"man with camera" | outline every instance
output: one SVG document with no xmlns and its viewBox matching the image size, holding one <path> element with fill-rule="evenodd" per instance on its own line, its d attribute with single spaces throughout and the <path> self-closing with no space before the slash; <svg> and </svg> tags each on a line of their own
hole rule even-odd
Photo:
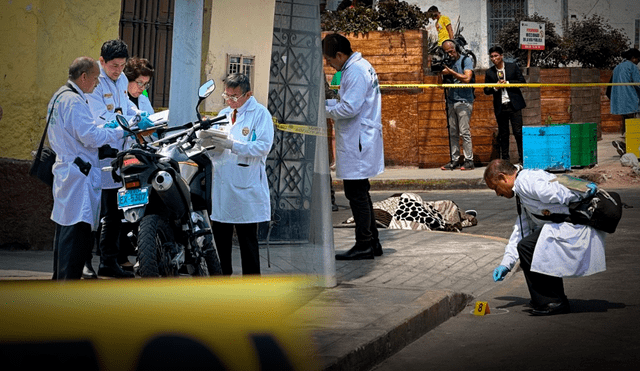
<svg viewBox="0 0 640 371">
<path fill-rule="evenodd" d="M 470 170 L 474 169 L 472 142 L 470 130 L 470 121 L 473 109 L 473 104 L 475 97 L 473 88 L 445 88 L 450 151 L 451 161 L 440 168 L 444 170 L 454 170 L 460 166 L 461 170 Z M 467 84 L 475 82 L 472 59 L 461 55 L 460 48 L 453 40 L 445 40 L 441 46 L 446 54 L 442 71 L 442 83 L 453 84 Z M 463 146 L 462 151 L 463 156 L 462 167 L 460 163 L 460 137 L 462 137 Z"/>
</svg>

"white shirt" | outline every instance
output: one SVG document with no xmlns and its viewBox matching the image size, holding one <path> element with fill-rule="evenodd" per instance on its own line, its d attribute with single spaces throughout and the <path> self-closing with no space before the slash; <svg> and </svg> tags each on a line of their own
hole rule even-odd
<svg viewBox="0 0 640 371">
<path fill-rule="evenodd" d="M 511 102 L 510 101 L 506 88 L 502 88 L 501 91 L 501 103 L 504 104 Z M 498 80 L 505 80 L 506 78 L 506 73 L 505 68 L 503 63 L 503 67 L 501 70 L 496 67 L 496 71 L 498 78 Z"/>
<path fill-rule="evenodd" d="M 97 126 L 89 106 L 86 96 L 78 86 L 69 81 L 79 94 L 68 92 L 61 94 L 51 111 L 53 99 L 49 102 L 48 110 L 51 114 L 48 131 L 49 140 L 52 148 L 57 153 L 57 159 L 53 167 L 54 181 L 52 189 L 54 203 L 51 219 L 58 224 L 68 226 L 83 222 L 90 224 L 93 230 L 97 230 L 100 209 L 101 187 L 101 171 L 98 158 L 98 148 L 105 144 L 115 147 L 122 145 L 123 132 L 121 128 L 107 129 Z M 84 161 L 91 164 L 91 170 L 86 176 L 80 171 L 77 165 L 73 163 L 76 157 L 80 157 Z M 61 92 L 62 87 L 54 96 Z"/>
</svg>

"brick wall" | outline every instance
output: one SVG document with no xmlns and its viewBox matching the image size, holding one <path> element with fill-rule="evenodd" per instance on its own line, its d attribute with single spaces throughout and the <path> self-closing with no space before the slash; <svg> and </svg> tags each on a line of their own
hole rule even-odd
<svg viewBox="0 0 640 371">
<path fill-rule="evenodd" d="M 449 161 L 449 145 L 443 92 L 440 88 L 420 89 L 387 89 L 382 89 L 382 122 L 386 164 L 429 168 L 438 167 Z M 428 71 L 429 63 L 426 44 L 426 31 L 407 31 L 403 33 L 393 32 L 371 32 L 365 35 L 347 35 L 354 51 L 359 51 L 375 68 L 381 84 L 435 84 L 437 78 Z M 620 116 L 609 115 L 608 99 L 603 96 L 604 88 L 543 87 L 522 89 L 527 106 L 523 111 L 524 126 L 544 125 L 547 121 L 554 123 L 585 122 L 602 122 L 602 130 L 606 132 L 620 131 Z M 485 164 L 498 156 L 496 139 L 497 129 L 491 96 L 484 96 L 482 88 L 477 88 L 471 123 L 474 158 L 476 165 Z M 532 83 L 551 83 L 608 82 L 610 71 L 575 68 L 541 69 L 537 67 L 523 68 L 526 81 Z M 515 161 L 518 157 L 515 140 L 511 135 L 510 156 Z M 324 66 L 326 77 L 329 81 L 335 72 L 329 65 Z M 484 71 L 476 70 L 476 82 L 484 83 Z"/>
</svg>

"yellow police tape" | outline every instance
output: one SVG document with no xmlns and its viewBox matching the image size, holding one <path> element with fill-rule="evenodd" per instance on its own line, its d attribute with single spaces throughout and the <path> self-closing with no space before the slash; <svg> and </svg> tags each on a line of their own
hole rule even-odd
<svg viewBox="0 0 640 371">
<path fill-rule="evenodd" d="M 287 124 L 279 123 L 275 117 L 273 117 L 273 122 L 277 129 L 283 131 L 306 135 L 321 136 L 328 137 L 329 135 L 326 128 L 314 126 L 304 125 Z"/>
<path fill-rule="evenodd" d="M 505 84 L 489 83 L 475 83 L 473 84 L 381 84 L 379 85 L 381 89 L 390 88 L 397 88 L 401 89 L 408 88 L 473 88 L 496 87 L 505 87 Z M 640 83 L 514 83 L 510 83 L 507 87 L 528 87 L 532 88 L 551 87 L 591 87 L 614 86 L 638 86 Z M 339 86 L 332 85 L 330 89 L 338 89 Z"/>
<path fill-rule="evenodd" d="M 63 283 L 51 281 L 0 281 L 0 352 L 3 356 L 3 369 L 31 369 L 37 367 L 82 362 L 83 369 L 118 370 L 163 369 L 208 369 L 243 370 L 277 369 L 286 370 L 320 370 L 313 343 L 301 324 L 300 308 L 308 301 L 317 289 L 307 277 L 262 277 L 238 279 L 193 278 L 168 279 L 68 281 Z"/>
<path fill-rule="evenodd" d="M 379 88 L 384 89 L 398 88 L 396 89 L 418 88 L 422 89 L 431 88 L 473 88 L 496 87 L 505 87 L 505 84 L 489 83 L 476 83 L 472 84 L 381 84 Z M 518 83 L 508 84 L 508 87 L 513 88 L 529 87 L 530 88 L 555 87 L 594 87 L 611 86 L 640 85 L 640 83 Z M 279 123 L 274 116 L 273 121 L 277 129 L 282 131 L 306 135 L 321 136 L 328 137 L 329 135 L 326 128 L 304 125 L 287 124 Z M 340 85 L 331 85 L 330 89 L 339 89 Z"/>
</svg>

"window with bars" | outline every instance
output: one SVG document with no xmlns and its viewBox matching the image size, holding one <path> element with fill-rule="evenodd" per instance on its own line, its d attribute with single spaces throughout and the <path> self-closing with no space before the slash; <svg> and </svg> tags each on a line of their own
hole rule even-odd
<svg viewBox="0 0 640 371">
<path fill-rule="evenodd" d="M 255 65 L 255 57 L 253 56 L 235 55 L 227 54 L 227 74 L 236 73 L 240 73 L 244 74 L 249 77 L 252 90 L 254 87 L 254 83 L 253 72 Z"/>
<path fill-rule="evenodd" d="M 513 21 L 517 15 L 522 14 L 526 16 L 527 14 L 527 0 L 487 0 L 488 22 L 488 49 L 498 44 L 497 37 L 498 33 L 506 23 Z"/>
</svg>

